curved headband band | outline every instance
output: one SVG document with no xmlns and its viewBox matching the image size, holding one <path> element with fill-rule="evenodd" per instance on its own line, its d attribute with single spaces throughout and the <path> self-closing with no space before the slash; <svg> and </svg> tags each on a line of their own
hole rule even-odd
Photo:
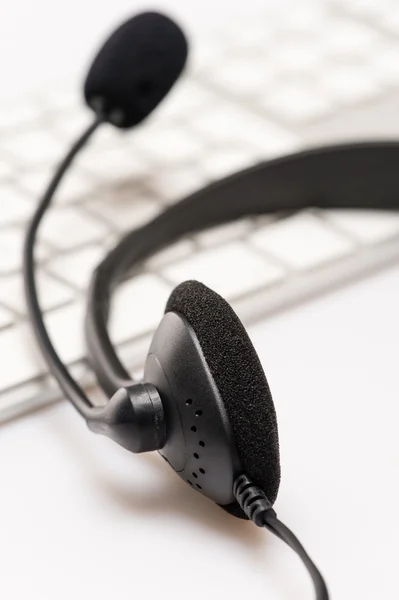
<svg viewBox="0 0 399 600">
<path fill-rule="evenodd" d="M 326 209 L 358 209 L 399 210 L 399 142 L 374 142 L 333 146 L 301 152 L 266 162 L 228 177 L 196 192 L 170 208 L 152 221 L 141 227 L 128 233 L 100 264 L 94 273 L 90 287 L 86 319 L 86 335 L 90 359 L 99 381 L 105 392 L 111 395 L 120 387 L 132 384 L 131 377 L 120 361 L 111 342 L 107 328 L 110 302 L 113 289 L 130 269 L 152 254 L 187 234 L 212 226 L 250 215 L 289 212 L 311 207 Z"/>
</svg>

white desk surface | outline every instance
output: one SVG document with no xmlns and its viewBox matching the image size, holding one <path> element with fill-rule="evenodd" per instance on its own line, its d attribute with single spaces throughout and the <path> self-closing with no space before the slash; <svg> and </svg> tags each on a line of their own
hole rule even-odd
<svg viewBox="0 0 399 600">
<path fill-rule="evenodd" d="M 245 594 L 278 600 L 313 599 L 308 579 L 294 554 L 268 533 L 228 515 L 180 481 L 156 454 L 135 456 L 88 432 L 74 411 L 65 403 L 3 427 L 0 432 L 0 543 L 1 595 L 8 600 L 20 599 L 121 598 L 227 598 L 241 600 Z M 399 584 L 397 579 L 399 520 L 397 508 L 399 501 L 398 473 L 399 459 L 398 422 L 399 414 L 398 343 L 399 267 L 252 328 L 251 334 L 269 378 L 279 417 L 282 465 L 282 482 L 276 506 L 279 516 L 295 531 L 324 572 L 333 597 L 341 600 L 398 598 Z"/>
</svg>

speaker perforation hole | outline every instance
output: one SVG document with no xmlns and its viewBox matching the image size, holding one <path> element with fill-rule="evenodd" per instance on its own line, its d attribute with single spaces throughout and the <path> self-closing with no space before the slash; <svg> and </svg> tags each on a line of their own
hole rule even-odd
<svg viewBox="0 0 399 600">
<path fill-rule="evenodd" d="M 199 468 L 199 472 L 204 475 L 205 474 L 205 470 L 203 468 Z"/>
<path fill-rule="evenodd" d="M 197 427 L 196 426 L 192 426 L 191 429 L 191 431 L 195 433 L 197 431 Z"/>
<path fill-rule="evenodd" d="M 205 442 L 201 440 L 199 442 L 199 446 L 203 447 L 201 448 L 205 447 Z"/>
<path fill-rule="evenodd" d="M 197 417 L 201 417 L 203 413 L 203 411 L 202 410 L 198 410 L 195 412 L 195 416 Z"/>
<path fill-rule="evenodd" d="M 198 484 L 196 484 L 196 487 L 201 490 L 202 490 L 202 486 Z"/>
<path fill-rule="evenodd" d="M 199 478 L 198 477 L 197 473 L 193 472 L 192 474 L 195 479 Z"/>
<path fill-rule="evenodd" d="M 198 453 L 194 452 L 196 453 L 193 453 L 193 455 L 195 459 L 199 459 L 200 458 Z"/>
<path fill-rule="evenodd" d="M 191 406 L 193 402 L 194 401 L 190 398 L 186 400 L 186 404 L 187 406 Z"/>
<path fill-rule="evenodd" d="M 195 485 L 189 480 L 187 480 L 187 483 L 191 486 Z"/>
</svg>

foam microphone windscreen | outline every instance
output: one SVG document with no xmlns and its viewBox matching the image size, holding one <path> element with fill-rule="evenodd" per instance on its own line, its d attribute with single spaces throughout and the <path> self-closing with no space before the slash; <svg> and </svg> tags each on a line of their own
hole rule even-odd
<svg viewBox="0 0 399 600">
<path fill-rule="evenodd" d="M 168 92 L 180 74 L 185 64 L 187 56 L 187 41 L 179 27 L 166 16 L 152 12 L 138 14 L 118 28 L 105 43 L 97 55 L 88 73 L 84 87 L 84 93 L 87 104 L 107 120 L 120 127 L 127 128 L 138 124 L 155 108 Z"/>
</svg>

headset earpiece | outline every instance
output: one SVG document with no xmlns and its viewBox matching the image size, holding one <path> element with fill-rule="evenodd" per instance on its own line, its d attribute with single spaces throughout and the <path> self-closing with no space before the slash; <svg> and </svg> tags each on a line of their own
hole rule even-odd
<svg viewBox="0 0 399 600">
<path fill-rule="evenodd" d="M 155 335 L 148 357 L 144 376 L 146 381 L 156 386 L 162 398 L 168 427 L 168 439 L 161 453 L 182 478 L 237 516 L 244 516 L 234 499 L 232 484 L 238 475 L 244 472 L 263 489 L 272 503 L 276 500 L 280 479 L 280 466 L 277 422 L 273 402 L 265 375 L 255 350 L 241 322 L 229 304 L 217 294 L 199 282 L 189 281 L 180 285 L 172 292 L 166 307 L 166 314 Z"/>
</svg>

